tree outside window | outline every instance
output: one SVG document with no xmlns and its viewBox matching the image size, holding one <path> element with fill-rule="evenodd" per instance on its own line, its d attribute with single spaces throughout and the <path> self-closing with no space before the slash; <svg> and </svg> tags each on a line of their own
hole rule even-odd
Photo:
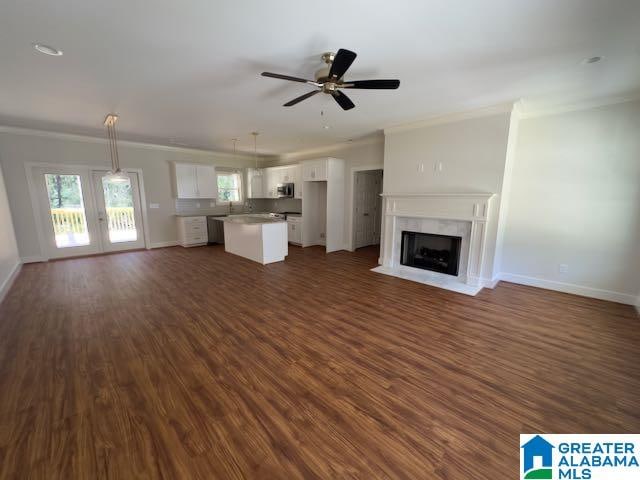
<svg viewBox="0 0 640 480">
<path fill-rule="evenodd" d="M 221 202 L 241 202 L 241 194 L 240 190 L 241 180 L 239 173 L 225 173 L 221 172 L 217 174 L 217 178 L 218 200 Z"/>
</svg>

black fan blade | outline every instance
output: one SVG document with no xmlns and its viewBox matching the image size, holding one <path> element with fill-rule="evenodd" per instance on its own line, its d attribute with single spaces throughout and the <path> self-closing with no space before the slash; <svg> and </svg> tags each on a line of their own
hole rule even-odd
<svg viewBox="0 0 640 480">
<path fill-rule="evenodd" d="M 355 59 L 357 55 L 353 52 L 345 49 L 339 49 L 333 60 L 329 73 L 328 77 L 338 79 L 342 78 L 345 73 L 351 65 Z"/>
<path fill-rule="evenodd" d="M 308 93 L 298 97 L 284 104 L 283 106 L 287 107 L 292 106 L 316 94 L 320 92 L 320 90 L 315 90 Z"/>
<path fill-rule="evenodd" d="M 389 80 L 386 79 L 382 80 L 369 80 L 351 81 L 345 82 L 342 88 L 369 89 L 397 89 L 400 84 L 400 80 Z"/>
<path fill-rule="evenodd" d="M 341 106 L 343 110 L 349 110 L 355 107 L 355 104 L 350 100 L 348 96 L 339 91 L 336 91 L 336 92 L 332 94 L 337 103 Z"/>
<path fill-rule="evenodd" d="M 316 82 L 296 77 L 268 72 L 262 72 L 262 76 L 279 79 L 297 82 L 304 83 L 316 84 Z"/>
</svg>

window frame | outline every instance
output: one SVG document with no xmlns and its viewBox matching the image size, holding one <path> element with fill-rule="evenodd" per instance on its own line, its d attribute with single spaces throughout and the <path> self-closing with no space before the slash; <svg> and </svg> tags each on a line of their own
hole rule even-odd
<svg viewBox="0 0 640 480">
<path fill-rule="evenodd" d="M 217 188 L 216 204 L 221 205 L 239 205 L 244 203 L 244 176 L 242 170 L 232 169 L 228 170 L 224 169 L 216 169 L 215 176 L 216 174 L 216 190 Z M 221 188 L 219 187 L 218 180 L 218 176 L 227 176 L 231 175 L 238 175 L 238 201 L 228 201 L 220 199 L 220 192 Z"/>
</svg>

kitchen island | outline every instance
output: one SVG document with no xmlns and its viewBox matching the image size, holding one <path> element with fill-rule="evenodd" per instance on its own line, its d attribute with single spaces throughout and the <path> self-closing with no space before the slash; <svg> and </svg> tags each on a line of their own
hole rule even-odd
<svg viewBox="0 0 640 480">
<path fill-rule="evenodd" d="M 283 261 L 288 254 L 287 222 L 282 219 L 257 214 L 255 215 L 232 215 L 218 219 L 224 223 L 224 229 L 225 251 L 264 264 Z"/>
</svg>

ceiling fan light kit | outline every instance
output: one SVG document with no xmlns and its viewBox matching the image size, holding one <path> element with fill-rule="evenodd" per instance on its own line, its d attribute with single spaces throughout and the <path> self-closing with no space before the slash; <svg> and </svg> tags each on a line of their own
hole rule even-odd
<svg viewBox="0 0 640 480">
<path fill-rule="evenodd" d="M 284 104 L 285 107 L 290 107 L 320 92 L 331 95 L 343 110 L 350 110 L 356 106 L 341 89 L 351 88 L 360 89 L 398 89 L 400 80 L 366 80 L 346 81 L 342 78 L 357 56 L 354 52 L 344 49 L 339 49 L 337 53 L 329 52 L 324 53 L 320 58 L 328 65 L 316 72 L 314 81 L 296 77 L 268 72 L 262 72 L 262 76 L 312 85 L 318 88 Z"/>
</svg>

